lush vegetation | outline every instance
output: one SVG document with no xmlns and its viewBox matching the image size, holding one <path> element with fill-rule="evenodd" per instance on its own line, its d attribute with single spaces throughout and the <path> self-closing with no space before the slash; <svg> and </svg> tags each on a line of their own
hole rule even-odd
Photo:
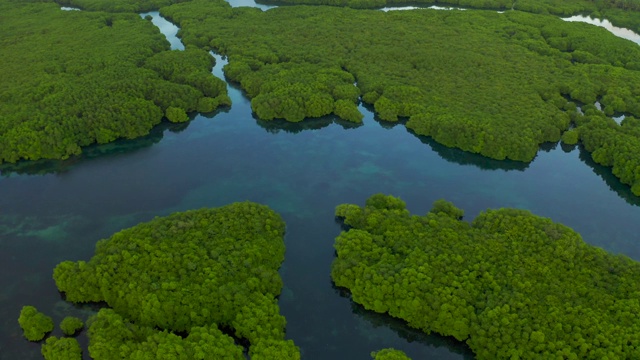
<svg viewBox="0 0 640 360">
<path fill-rule="evenodd" d="M 102 309 L 96 316 L 91 318 L 89 322 L 89 352 L 93 359 L 100 360 L 133 359 L 131 360 L 153 359 L 162 360 L 185 359 L 204 360 L 202 359 L 239 360 L 244 359 L 242 352 L 242 347 L 235 345 L 234 340 L 230 337 L 224 334 L 214 325 L 191 328 L 188 335 L 184 338 L 166 330 L 160 331 L 151 327 L 135 324 L 124 318 L 111 309 Z"/>
<path fill-rule="evenodd" d="M 553 16 L 533 15 L 512 10 L 503 14 L 481 11 L 433 11 L 385 12 L 324 7 L 283 7 L 264 12 L 248 8 L 232 8 L 222 0 L 198 0 L 163 8 L 161 13 L 181 25 L 184 43 L 207 49 L 212 48 L 230 58 L 224 72 L 230 80 L 238 82 L 252 99 L 252 106 L 258 117 L 265 119 L 280 118 L 297 121 L 307 116 L 319 116 L 330 111 L 342 116 L 336 109 L 337 103 L 354 105 L 360 93 L 364 102 L 372 105 L 381 119 L 389 121 L 410 118 L 405 125 L 419 135 L 428 135 L 440 143 L 496 159 L 532 160 L 542 142 L 558 141 L 569 126 L 576 102 L 593 104 L 600 96 L 606 109 L 640 115 L 640 49 L 630 41 L 617 38 L 605 30 L 586 24 L 565 22 Z"/>
<path fill-rule="evenodd" d="M 212 358 L 193 354 L 210 354 L 206 347 L 220 343 L 223 349 L 234 347 L 233 340 L 217 328 L 232 329 L 235 337 L 248 340 L 251 345 L 249 351 L 254 359 L 298 359 L 300 355 L 297 347 L 290 341 L 284 340 L 285 318 L 279 314 L 276 297 L 281 293 L 282 281 L 277 271 L 284 258 L 284 223 L 277 214 L 265 206 L 245 201 L 214 209 L 205 209 L 177 213 L 126 229 L 97 243 L 95 256 L 88 262 L 62 262 L 54 269 L 54 279 L 60 291 L 64 292 L 67 300 L 74 302 L 95 302 L 104 301 L 113 309 L 103 310 L 89 325 L 90 353 L 95 359 L 137 358 L 175 359 L 190 353 L 196 359 Z M 242 354 L 242 348 L 227 352 L 229 359 Z M 175 332 L 187 332 L 189 337 L 182 339 Z"/>
<path fill-rule="evenodd" d="M 372 352 L 371 355 L 374 360 L 411 360 L 404 352 L 390 348 Z"/>
<path fill-rule="evenodd" d="M 52 318 L 40 312 L 34 306 L 24 306 L 21 311 L 18 320 L 18 322 L 24 333 L 24 336 L 30 341 L 39 341 L 43 339 L 45 335 L 53 330 L 54 326 Z"/>
<path fill-rule="evenodd" d="M 612 167 L 613 173 L 622 182 L 631 186 L 631 191 L 636 195 L 640 195 L 640 159 L 638 155 L 640 151 L 640 120 L 631 116 L 627 117 L 619 124 L 599 111 L 593 106 L 584 107 L 585 111 L 584 115 L 575 114 L 576 131 L 586 150 L 592 153 L 593 160 L 599 164 Z"/>
<path fill-rule="evenodd" d="M 60 328 L 65 335 L 72 336 L 83 328 L 84 324 L 82 320 L 76 317 L 67 316 L 62 320 L 60 324 Z"/>
<path fill-rule="evenodd" d="M 58 338 L 53 336 L 48 338 L 44 344 L 42 345 L 41 352 L 45 360 L 82 360 L 82 350 L 77 340 L 73 338 Z"/>
<path fill-rule="evenodd" d="M 422 6 L 436 5 L 441 6 L 452 6 L 473 9 L 507 10 L 511 9 L 540 14 L 552 14 L 560 16 L 565 16 L 577 14 L 587 14 L 599 18 L 604 16 L 618 26 L 629 27 L 636 30 L 640 30 L 640 0 L 634 0 L 522 0 L 447 0 L 443 1 L 437 0 L 316 0 L 259 0 L 260 3 L 283 4 L 344 6 L 358 9 L 371 8 L 380 8 L 388 6 L 404 6 L 411 4 Z"/>
<path fill-rule="evenodd" d="M 511 358 L 570 359 L 627 359 L 640 357 L 640 321 L 636 315 L 640 312 L 640 264 L 622 256 L 612 256 L 601 249 L 585 244 L 579 235 L 569 228 L 523 210 L 509 209 L 489 210 L 479 215 L 471 224 L 461 221 L 462 211 L 451 204 L 443 201 L 436 202 L 432 210 L 424 216 L 411 215 L 400 199 L 379 194 L 371 197 L 364 207 L 348 204 L 340 205 L 335 212 L 350 228 L 336 239 L 337 257 L 332 266 L 332 277 L 336 285 L 350 289 L 354 301 L 368 309 L 405 319 L 409 325 L 427 332 L 434 331 L 467 342 L 479 359 Z"/>
<path fill-rule="evenodd" d="M 31 2 L 0 0 L 1 23 L 0 54 L 2 59 L 0 97 L 0 162 L 15 162 L 20 159 L 65 158 L 81 152 L 81 147 L 94 143 L 107 143 L 119 138 L 135 138 L 145 135 L 166 116 L 171 121 L 184 121 L 187 111 L 210 111 L 219 105 L 229 103 L 224 83 L 209 72 L 215 61 L 206 51 L 193 48 L 186 51 L 167 51 L 170 45 L 154 25 L 135 14 L 114 14 L 78 11 L 61 11 L 54 2 Z"/>
</svg>

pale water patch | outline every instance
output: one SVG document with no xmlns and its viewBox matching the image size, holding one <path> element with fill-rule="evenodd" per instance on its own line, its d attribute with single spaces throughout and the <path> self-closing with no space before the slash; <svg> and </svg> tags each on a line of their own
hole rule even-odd
<svg viewBox="0 0 640 360">
<path fill-rule="evenodd" d="M 614 26 L 611 22 L 605 19 L 596 19 L 589 17 L 580 15 L 576 15 L 568 18 L 563 18 L 563 20 L 571 22 L 583 22 L 602 27 L 606 29 L 618 37 L 633 41 L 638 44 L 640 44 L 640 35 L 629 29 Z"/>
<path fill-rule="evenodd" d="M 624 120 L 626 116 L 624 115 L 619 115 L 621 116 L 612 117 L 614 121 L 615 121 L 619 124 L 621 124 L 623 120 Z"/>
<path fill-rule="evenodd" d="M 278 6 L 259 4 L 254 1 L 256 0 L 227 0 L 227 1 L 231 6 L 232 7 L 249 7 L 258 8 L 264 11 L 277 7 Z"/>
<path fill-rule="evenodd" d="M 71 7 L 61 7 L 60 9 L 64 11 L 79 11 L 82 9 Z"/>
<path fill-rule="evenodd" d="M 445 7 L 433 5 L 433 6 L 424 7 L 416 6 L 394 7 L 389 7 L 381 8 L 380 10 L 387 12 L 387 11 L 410 10 L 422 9 L 443 10 L 458 10 L 463 11 L 468 9 L 463 8 L 453 7 Z"/>
</svg>

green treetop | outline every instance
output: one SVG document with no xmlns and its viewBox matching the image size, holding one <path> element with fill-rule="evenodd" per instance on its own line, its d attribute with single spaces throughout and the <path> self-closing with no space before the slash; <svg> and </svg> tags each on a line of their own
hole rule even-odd
<svg viewBox="0 0 640 360">
<path fill-rule="evenodd" d="M 634 315 L 640 312 L 640 264 L 623 256 L 614 256 L 601 249 L 588 245 L 570 228 L 522 210 L 511 209 L 489 210 L 479 215 L 471 224 L 458 220 L 461 210 L 453 211 L 455 206 L 438 201 L 431 212 L 423 216 L 410 215 L 400 199 L 377 194 L 371 197 L 364 208 L 347 204 L 338 206 L 336 212 L 351 228 L 336 239 L 337 257 L 333 263 L 331 275 L 336 285 L 350 289 L 354 301 L 371 310 L 404 319 L 411 326 L 427 332 L 434 331 L 466 342 L 480 359 L 510 358 L 515 359 L 630 359 L 640 357 L 640 319 Z"/>
<path fill-rule="evenodd" d="M 64 334 L 69 336 L 73 335 L 84 327 L 84 324 L 80 318 L 68 316 L 61 321 L 60 326 L 60 327 Z"/>
<path fill-rule="evenodd" d="M 18 320 L 19 324 L 23 331 L 26 338 L 30 341 L 39 341 L 43 339 L 45 335 L 53 330 L 54 326 L 52 318 L 40 312 L 34 306 L 24 306 L 21 311 Z"/>
<path fill-rule="evenodd" d="M 192 335 L 195 328 L 208 327 L 215 330 L 219 326 L 233 330 L 236 337 L 248 340 L 251 345 L 250 352 L 260 353 L 300 354 L 294 344 L 284 340 L 285 318 L 279 314 L 276 296 L 280 294 L 283 283 L 277 271 L 284 258 L 284 221 L 266 206 L 245 201 L 218 208 L 181 212 L 153 220 L 116 233 L 110 238 L 97 243 L 95 256 L 88 262 L 62 262 L 54 269 L 54 279 L 60 291 L 65 292 L 67 300 L 74 302 L 88 302 L 105 301 L 115 312 L 106 312 L 90 323 L 89 338 L 109 342 L 111 337 L 99 335 L 120 324 L 115 315 L 138 325 L 142 335 L 131 335 L 131 339 L 142 339 L 159 336 L 168 341 L 175 338 L 171 332 L 186 332 Z M 97 345 L 90 346 L 90 354 L 101 353 L 100 358 L 109 359 L 109 352 Z M 163 329 L 165 335 L 154 335 L 153 328 Z M 113 340 L 113 347 L 125 339 Z"/>
</svg>

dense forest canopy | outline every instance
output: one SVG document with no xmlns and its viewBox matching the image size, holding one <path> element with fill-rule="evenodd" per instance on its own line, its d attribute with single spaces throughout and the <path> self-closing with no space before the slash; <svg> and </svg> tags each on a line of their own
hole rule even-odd
<svg viewBox="0 0 640 360">
<path fill-rule="evenodd" d="M 406 126 L 417 134 L 430 136 L 440 143 L 496 159 L 532 160 L 542 142 L 558 141 L 578 114 L 576 105 L 601 102 L 607 115 L 621 112 L 631 115 L 640 115 L 640 47 L 630 41 L 618 38 L 603 29 L 586 24 L 567 22 L 550 15 L 536 15 L 510 10 L 502 14 L 488 11 L 444 11 L 422 10 L 403 12 L 386 12 L 342 8 L 297 6 L 276 8 L 265 12 L 250 8 L 232 8 L 223 0 L 196 0 L 163 8 L 162 13 L 180 25 L 184 42 L 189 45 L 215 50 L 230 57 L 224 72 L 229 79 L 239 83 L 251 99 L 252 109 L 262 119 L 283 118 L 294 122 L 332 112 L 343 116 L 337 109 L 344 106 L 352 120 L 357 121 L 354 105 L 360 93 L 364 102 L 372 104 L 381 119 L 391 121 L 408 118 Z M 630 161 L 622 165 L 631 176 L 620 177 L 640 195 L 640 174 L 636 170 L 640 163 L 632 150 L 640 145 L 638 137 L 627 136 L 619 148 Z"/>
<path fill-rule="evenodd" d="M 640 30 L 640 0 L 514 0 L 392 0 L 259 0 L 258 3 L 275 4 L 319 5 L 342 6 L 356 8 L 380 8 L 390 6 L 401 6 L 409 4 L 424 6 L 434 5 L 441 6 L 454 6 L 472 9 L 516 10 L 540 14 L 552 14 L 562 16 L 578 14 L 587 14 L 599 18 L 603 16 L 609 19 L 616 25 Z"/>
<path fill-rule="evenodd" d="M 105 143 L 120 138 L 133 138 L 143 136 L 165 116 L 172 121 L 184 121 L 189 111 L 211 111 L 221 104 L 229 104 L 224 82 L 209 73 L 215 61 L 206 51 L 192 48 L 182 52 L 170 51 L 168 42 L 152 23 L 135 14 L 112 14 L 99 12 L 61 11 L 58 4 L 51 2 L 28 2 L 0 0 L 0 33 L 0 56 L 2 63 L 0 70 L 0 162 L 14 162 L 21 159 L 64 158 L 81 152 L 81 147 L 94 143 Z"/>
<path fill-rule="evenodd" d="M 354 301 L 368 309 L 405 319 L 409 325 L 427 332 L 437 332 L 467 342 L 479 359 L 631 359 L 640 357 L 640 321 L 636 315 L 640 309 L 640 264 L 623 256 L 615 256 L 585 243 L 577 233 L 567 227 L 523 210 L 510 209 L 488 210 L 469 223 L 460 221 L 464 211 L 443 200 L 436 201 L 431 211 L 423 216 L 411 215 L 401 199 L 378 194 L 369 198 L 364 207 L 348 204 L 337 206 L 336 213 L 349 228 L 336 239 L 337 257 L 332 266 L 332 277 L 336 285 L 350 289 Z"/>
<path fill-rule="evenodd" d="M 60 291 L 64 292 L 69 302 L 105 302 L 113 309 L 105 309 L 89 321 L 90 353 L 94 359 L 176 359 L 186 355 L 190 359 L 218 359 L 211 354 L 225 353 L 225 348 L 236 349 L 225 354 L 228 359 L 242 359 L 242 348 L 235 345 L 234 340 L 220 330 L 231 329 L 234 336 L 251 344 L 249 351 L 253 359 L 300 359 L 299 349 L 290 341 L 284 339 L 285 318 L 280 315 L 276 298 L 282 289 L 282 281 L 277 271 L 284 258 L 284 221 L 266 206 L 245 202 L 214 209 L 204 209 L 177 213 L 126 229 L 97 243 L 95 256 L 88 262 L 62 262 L 54 269 L 54 279 Z M 215 348 L 219 343 L 222 348 L 212 353 L 206 348 Z M 186 338 L 179 337 L 175 332 L 188 333 Z"/>
</svg>

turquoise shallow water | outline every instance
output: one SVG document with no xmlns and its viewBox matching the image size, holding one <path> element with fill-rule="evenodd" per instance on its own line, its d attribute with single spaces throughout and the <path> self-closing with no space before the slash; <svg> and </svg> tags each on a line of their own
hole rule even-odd
<svg viewBox="0 0 640 360">
<path fill-rule="evenodd" d="M 446 198 L 465 210 L 469 221 L 485 208 L 512 207 L 524 208 L 575 228 L 590 243 L 640 260 L 640 201 L 605 168 L 593 164 L 584 150 L 547 143 L 532 163 L 499 162 L 441 146 L 408 132 L 402 125 L 380 122 L 364 107 L 364 125 L 357 126 L 328 117 L 296 124 L 258 121 L 252 116 L 248 101 L 237 89 L 229 88 L 234 105 L 215 114 L 197 115 L 189 124 L 163 124 L 144 139 L 88 148 L 83 156 L 65 161 L 46 161 L 1 167 L 0 192 L 0 359 L 39 359 L 39 346 L 22 339 L 17 319 L 21 305 L 31 304 L 58 320 L 70 313 L 86 318 L 93 309 L 72 306 L 62 301 L 51 278 L 52 269 L 59 261 L 89 259 L 96 241 L 118 230 L 171 212 L 249 200 L 267 204 L 282 215 L 287 224 L 287 255 L 281 271 L 285 287 L 280 299 L 281 310 L 287 318 L 287 336 L 302 348 L 304 359 L 366 359 L 371 350 L 392 346 L 405 351 L 415 359 L 459 359 L 472 357 L 466 346 L 448 338 L 424 335 L 389 317 L 365 311 L 332 285 L 328 272 L 334 256 L 333 240 L 341 230 L 332 213 L 336 205 L 347 202 L 361 204 L 373 193 L 382 192 L 402 197 L 413 213 L 426 213 L 435 199 Z"/>
</svg>

